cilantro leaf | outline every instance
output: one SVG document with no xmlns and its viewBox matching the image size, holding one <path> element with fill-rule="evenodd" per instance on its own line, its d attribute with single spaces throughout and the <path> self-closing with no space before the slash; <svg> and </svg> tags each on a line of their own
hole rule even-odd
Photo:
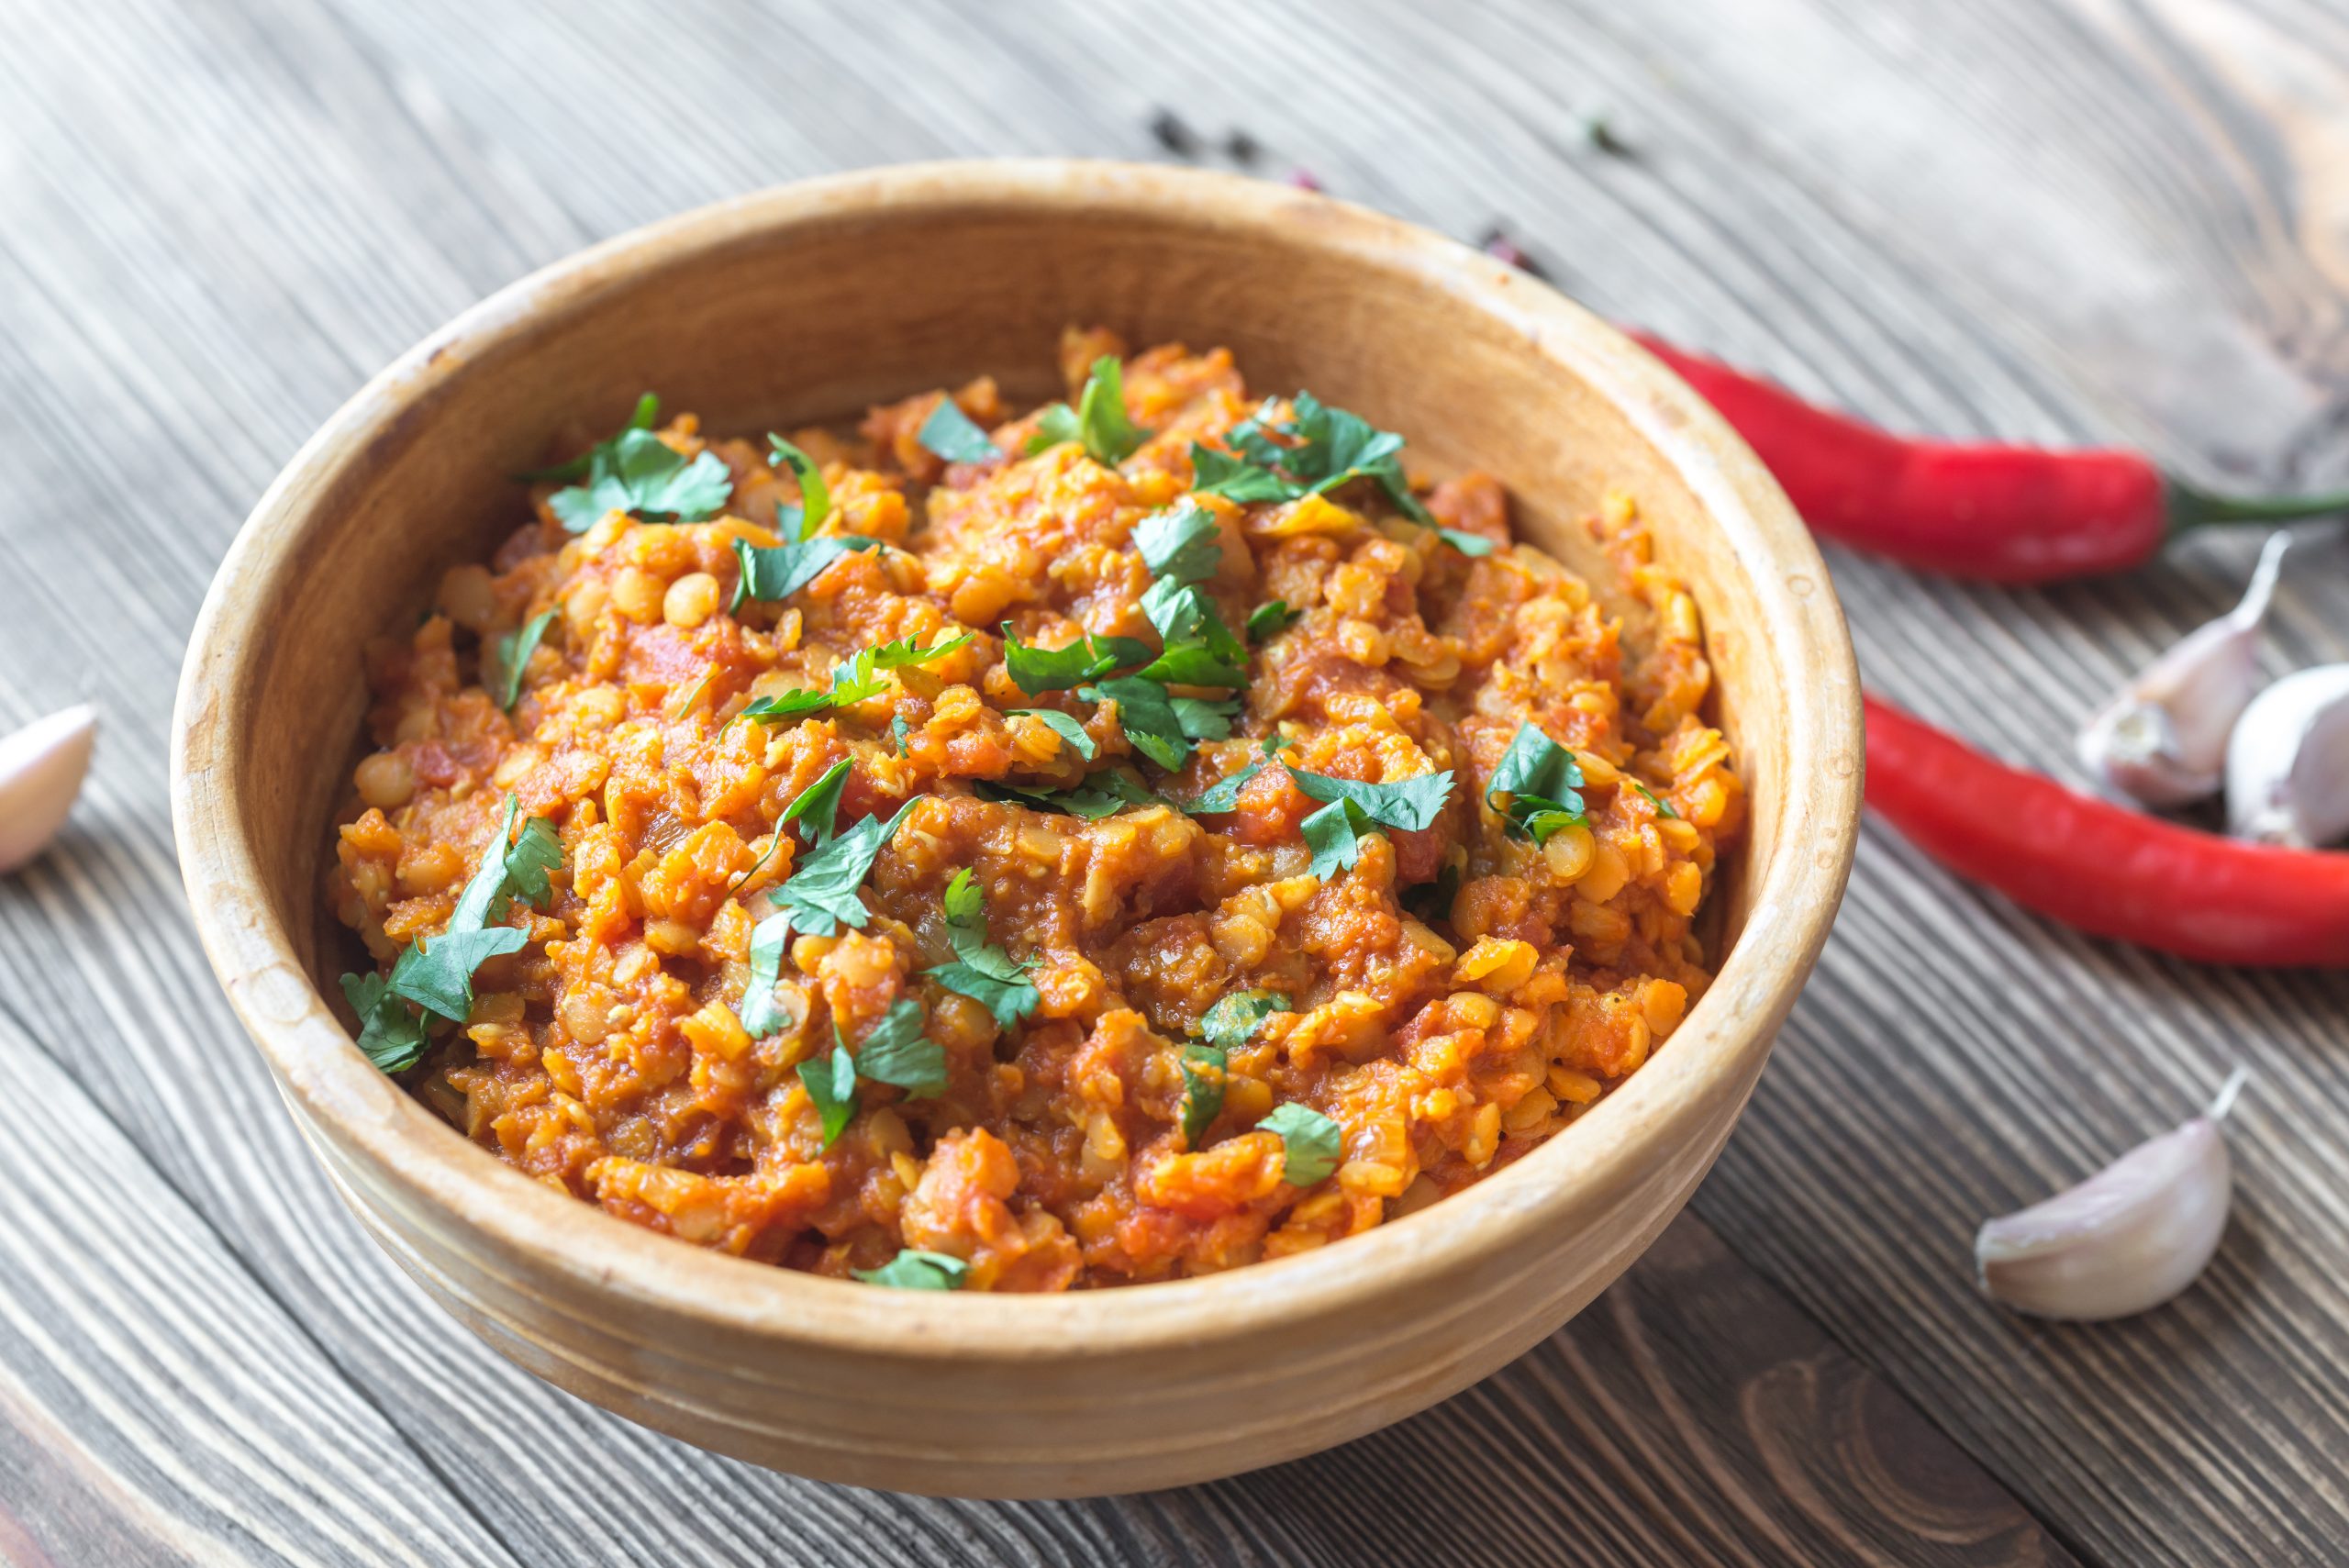
<svg viewBox="0 0 2349 1568">
<path fill-rule="evenodd" d="M 1308 481 L 1311 493 L 1326 493 L 1361 477 L 1375 480 L 1399 511 L 1415 522 L 1431 525 L 1432 517 L 1411 492 L 1399 458 L 1405 442 L 1399 434 L 1379 430 L 1353 413 L 1322 404 L 1308 392 L 1300 391 L 1291 401 L 1291 417 L 1281 428 L 1303 444 L 1288 452 L 1284 463 L 1296 476 Z"/>
<path fill-rule="evenodd" d="M 814 538 L 831 511 L 830 495 L 819 465 L 801 449 L 774 432 L 769 432 L 770 463 L 772 467 L 787 467 L 795 476 L 802 492 L 800 502 L 777 507 L 777 529 L 786 534 L 795 531 L 802 543 Z"/>
<path fill-rule="evenodd" d="M 1480 535 L 1454 528 L 1439 527 L 1434 529 L 1440 538 L 1463 553 L 1474 557 L 1483 557 L 1490 554 L 1497 547 L 1494 541 Z"/>
<path fill-rule="evenodd" d="M 596 451 L 613 444 L 607 440 L 562 463 L 523 472 L 513 476 L 518 483 L 573 481 L 588 475 Z M 629 421 L 622 427 L 622 430 L 649 430 L 657 423 L 660 402 L 658 395 L 649 391 L 640 395 Z"/>
<path fill-rule="evenodd" d="M 736 591 L 729 607 L 729 614 L 738 611 L 746 599 L 770 603 L 781 601 L 812 583 L 829 565 L 851 553 L 877 548 L 881 541 L 862 536 L 826 536 L 770 547 L 756 547 L 737 537 L 731 545 L 740 568 Z"/>
<path fill-rule="evenodd" d="M 516 631 L 504 634 L 495 641 L 493 666 L 496 684 L 494 688 L 502 710 L 510 713 L 518 700 L 526 669 L 558 612 L 551 609 L 531 618 Z"/>
<path fill-rule="evenodd" d="M 1008 619 L 1002 623 L 1006 667 L 1017 686 L 1031 695 L 1074 687 L 1125 665 L 1143 662 L 1153 656 L 1146 644 L 1133 638 L 1081 636 L 1077 641 L 1061 649 L 1047 649 L 1019 641 Z"/>
<path fill-rule="evenodd" d="M 583 533 L 612 511 L 622 511 L 649 522 L 694 522 L 721 511 L 732 493 L 732 472 L 715 453 L 706 450 L 689 460 L 650 430 L 631 427 L 590 452 L 584 484 L 557 491 L 549 498 L 551 506 L 568 532 Z"/>
<path fill-rule="evenodd" d="M 1251 990 L 1227 995 L 1209 1007 L 1201 1021 L 1201 1032 L 1209 1042 L 1227 1051 L 1241 1048 L 1251 1039 L 1261 1023 L 1272 1014 L 1292 1010 L 1289 998 L 1284 995 L 1265 990 Z"/>
<path fill-rule="evenodd" d="M 1214 700 L 1179 696 L 1169 699 L 1185 737 L 1194 740 L 1220 740 L 1230 738 L 1231 720 L 1239 715 L 1242 704 L 1237 699 Z"/>
<path fill-rule="evenodd" d="M 1205 581 L 1215 574 L 1220 564 L 1219 526 L 1214 515 L 1186 497 L 1178 506 L 1146 517 L 1133 529 L 1131 539 L 1154 578 L 1186 585 Z"/>
<path fill-rule="evenodd" d="M 1168 772 L 1177 771 L 1188 761 L 1193 748 L 1182 719 L 1163 685 L 1142 676 L 1128 676 L 1078 688 L 1078 695 L 1087 700 L 1116 702 L 1120 728 L 1137 750 Z"/>
<path fill-rule="evenodd" d="M 1195 492 L 1220 495 L 1241 505 L 1284 501 L 1294 498 L 1297 489 L 1278 473 L 1269 469 L 1195 442 L 1191 450 Z"/>
<path fill-rule="evenodd" d="M 1672 804 L 1660 796 L 1649 785 L 1639 780 L 1627 778 L 1626 782 L 1648 801 L 1660 817 L 1670 818 L 1677 818 L 1679 815 Z"/>
<path fill-rule="evenodd" d="M 907 816 L 923 797 L 917 795 L 885 821 L 870 816 L 817 847 L 769 896 L 788 916 L 792 928 L 821 938 L 835 935 L 841 925 L 862 930 L 869 917 L 859 893 L 875 858 Z"/>
<path fill-rule="evenodd" d="M 551 819 L 534 817 L 526 822 L 504 857 L 505 884 L 512 895 L 520 897 L 534 907 L 544 909 L 553 895 L 549 874 L 562 865 L 562 844 Z M 508 823 L 519 803 L 509 795 Z"/>
<path fill-rule="evenodd" d="M 1041 995 L 1027 977 L 1033 962 L 1014 962 L 1004 949 L 989 942 L 984 893 L 967 867 L 953 876 L 941 899 L 956 960 L 926 971 L 948 989 L 984 1004 L 1002 1029 L 1008 1029 L 1041 1007 Z"/>
<path fill-rule="evenodd" d="M 874 668 L 885 670 L 918 665 L 937 660 L 971 643 L 974 634 L 966 631 L 927 647 L 920 646 L 912 636 L 878 645 L 871 650 Z"/>
<path fill-rule="evenodd" d="M 778 833 L 786 825 L 805 817 L 810 842 L 821 844 L 834 838 L 837 810 L 852 764 L 851 759 L 841 759 L 798 794 L 781 814 L 776 824 Z"/>
<path fill-rule="evenodd" d="M 975 464 L 991 462 L 1003 454 L 984 430 L 965 415 L 952 396 L 942 396 L 918 433 L 917 441 L 932 453 L 951 462 Z"/>
<path fill-rule="evenodd" d="M 1509 833 L 1542 844 L 1561 828 L 1586 820 L 1586 804 L 1580 792 L 1586 781 L 1572 751 L 1557 744 L 1533 724 L 1521 723 L 1486 791 L 1486 805 L 1504 813 Z M 1505 811 L 1493 797 L 1507 793 L 1511 798 Z"/>
<path fill-rule="evenodd" d="M 879 671 L 918 664 L 956 651 L 971 641 L 973 634 L 967 632 L 923 649 L 910 638 L 865 649 L 834 667 L 830 685 L 822 693 L 796 688 L 779 695 L 754 700 L 736 716 L 738 719 L 770 725 L 852 706 L 887 691 L 889 683 L 880 678 Z"/>
<path fill-rule="evenodd" d="M 796 688 L 779 695 L 754 699 L 736 716 L 739 720 L 769 725 L 828 711 L 833 705 L 830 691 L 814 692 Z"/>
<path fill-rule="evenodd" d="M 1260 643 L 1286 629 L 1303 615 L 1304 611 L 1291 608 L 1284 599 L 1274 599 L 1259 606 L 1250 614 L 1245 624 L 1249 639 Z"/>
<path fill-rule="evenodd" d="M 1029 450 L 1032 453 L 1069 440 L 1080 440 L 1091 459 L 1106 467 L 1116 468 L 1148 439 L 1150 432 L 1135 427 L 1128 416 L 1123 399 L 1121 362 L 1113 355 L 1103 355 L 1096 360 L 1073 413 L 1065 404 L 1055 404 L 1045 411 Z"/>
<path fill-rule="evenodd" d="M 398 1073 L 415 1066 L 430 1044 L 425 1021 L 395 992 L 384 976 L 370 972 L 362 973 L 346 973 L 340 977 L 340 989 L 362 1024 L 356 1044 L 375 1066 L 386 1073 Z"/>
<path fill-rule="evenodd" d="M 923 1034 L 925 1017 L 920 1004 L 907 997 L 896 1000 L 857 1049 L 854 1066 L 862 1078 L 902 1087 L 913 1098 L 933 1098 L 948 1085 L 948 1070 L 943 1048 Z"/>
<path fill-rule="evenodd" d="M 902 713 L 892 717 L 890 728 L 893 737 L 895 754 L 902 759 L 907 755 L 907 744 L 909 732 L 908 723 Z"/>
<path fill-rule="evenodd" d="M 789 911 L 769 915 L 753 928 L 749 945 L 748 962 L 749 973 L 738 1017 L 747 1033 L 755 1039 L 779 1033 L 793 1021 L 783 1008 L 775 994 L 793 921 Z"/>
<path fill-rule="evenodd" d="M 473 977 L 479 965 L 489 958 L 517 952 L 528 944 L 529 933 L 520 928 L 495 926 L 447 931 L 420 940 L 404 952 L 395 965 L 389 980 L 389 990 L 452 1022 L 465 1023 L 473 1003 Z"/>
<path fill-rule="evenodd" d="M 1224 1102 L 1228 1062 L 1226 1050 L 1215 1045 L 1190 1041 L 1182 1048 L 1180 1064 L 1184 1085 L 1181 1116 L 1186 1146 L 1193 1151 L 1200 1147 L 1202 1138 L 1221 1110 Z"/>
<path fill-rule="evenodd" d="M 1284 1145 L 1284 1181 L 1299 1187 L 1312 1186 L 1329 1176 L 1337 1167 L 1343 1151 L 1342 1129 L 1333 1119 L 1300 1103 L 1287 1102 L 1276 1107 L 1257 1124 L 1258 1129 L 1278 1134 Z"/>
<path fill-rule="evenodd" d="M 1359 832 L 1375 825 L 1401 830 L 1418 830 L 1431 826 L 1450 795 L 1453 776 L 1450 771 L 1392 783 L 1366 784 L 1308 772 L 1284 764 L 1298 789 L 1310 797 L 1330 803 L 1299 824 L 1302 836 L 1314 853 L 1308 873 L 1325 879 L 1359 862 Z"/>
<path fill-rule="evenodd" d="M 943 1291 L 960 1288 L 968 1272 L 968 1264 L 961 1259 L 930 1251 L 908 1248 L 901 1250 L 890 1262 L 875 1270 L 851 1270 L 853 1277 L 863 1283 L 898 1288 Z"/>
<path fill-rule="evenodd" d="M 1342 802 L 1358 809 L 1369 822 L 1401 830 L 1419 830 L 1431 827 L 1450 796 L 1454 776 L 1449 770 L 1390 783 L 1368 784 L 1305 771 L 1284 763 L 1299 791 L 1312 798 L 1329 802 Z"/>
<path fill-rule="evenodd" d="M 822 1148 L 829 1150 L 858 1111 L 856 1065 L 834 1023 L 835 1049 L 822 1059 L 812 1058 L 797 1063 L 796 1071 L 819 1115 L 822 1130 Z"/>
<path fill-rule="evenodd" d="M 1218 814 L 1236 810 L 1240 790 L 1264 770 L 1266 764 L 1263 759 L 1256 759 L 1238 772 L 1225 777 L 1190 803 L 1185 809 L 1192 815 Z"/>
<path fill-rule="evenodd" d="M 1107 817 L 1128 806 L 1163 804 L 1163 799 L 1121 770 L 1110 769 L 1089 774 L 1082 784 L 1064 789 L 1034 788 L 998 780 L 974 780 L 974 787 L 982 798 L 1014 801 L 1036 809 L 1064 813 L 1093 821 Z"/>
<path fill-rule="evenodd" d="M 1359 863 L 1359 836 L 1353 818 L 1356 811 L 1345 801 L 1337 801 L 1312 813 L 1300 823 L 1301 837 L 1312 852 L 1308 873 L 1325 880 Z"/>
<path fill-rule="evenodd" d="M 1071 715 L 1054 709 L 1018 709 L 1006 711 L 1006 717 L 1032 717 L 1047 725 L 1066 744 L 1077 752 L 1081 759 L 1091 762 L 1097 754 L 1097 744 L 1081 724 Z"/>
</svg>

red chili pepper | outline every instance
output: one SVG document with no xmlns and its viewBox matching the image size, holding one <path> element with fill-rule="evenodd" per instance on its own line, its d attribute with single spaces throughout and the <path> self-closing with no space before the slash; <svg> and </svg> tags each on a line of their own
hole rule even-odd
<svg viewBox="0 0 2349 1568">
<path fill-rule="evenodd" d="M 1903 439 L 1801 399 L 1782 387 L 1633 329 L 1631 335 L 1703 395 L 1755 450 L 1815 532 L 1929 572 L 2012 584 L 2037 583 L 2126 570 L 2144 563 L 2184 530 L 2221 523 L 2274 523 L 2349 510 L 2349 493 L 2269 499 L 2237 499 L 2214 495 L 2172 480 L 2139 454 L 2119 450 L 2070 450 Z"/>
<path fill-rule="evenodd" d="M 1991 886 L 2024 906 L 2075 928 L 2204 962 L 2246 965 L 2349 967 L 2349 853 L 2289 850 L 2228 840 L 2121 808 L 1984 756 L 1955 739 L 1870 696 L 1866 698 L 1866 802 L 1929 854 L 1962 876 Z"/>
</svg>

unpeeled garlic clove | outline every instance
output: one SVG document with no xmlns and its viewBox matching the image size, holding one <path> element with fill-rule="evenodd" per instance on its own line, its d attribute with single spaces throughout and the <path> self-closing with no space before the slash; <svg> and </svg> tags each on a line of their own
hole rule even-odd
<svg viewBox="0 0 2349 1568">
<path fill-rule="evenodd" d="M 2302 670 L 2266 687 L 2247 708 L 2230 740 L 2225 784 L 2230 832 L 2241 838 L 2302 848 L 2319 847 L 2349 836 L 2349 664 L 2334 664 Z"/>
<path fill-rule="evenodd" d="M 2190 1286 L 2214 1255 L 2227 1225 L 2232 1198 L 2232 1162 L 2219 1126 L 2246 1079 L 2241 1069 L 2231 1076 L 2206 1114 L 2138 1146 L 2085 1182 L 2026 1209 L 1985 1222 L 1976 1239 L 1977 1276 L 1986 1294 L 2018 1311 L 2053 1318 L 2096 1321 L 2132 1315 L 2162 1305 Z"/>
<path fill-rule="evenodd" d="M 95 747 L 96 711 L 83 704 L 49 716 L 0 740 L 0 875 L 15 871 L 39 854 L 64 822 L 83 782 Z"/>
<path fill-rule="evenodd" d="M 2137 674 L 2087 721 L 2077 740 L 2077 753 L 2083 764 L 2110 788 L 2151 807 L 2180 806 L 2217 793 L 2225 780 L 2229 736 L 2259 687 L 2258 637 L 2291 536 L 2280 531 L 2270 538 L 2241 603 L 2227 615 L 2198 628 Z"/>
</svg>

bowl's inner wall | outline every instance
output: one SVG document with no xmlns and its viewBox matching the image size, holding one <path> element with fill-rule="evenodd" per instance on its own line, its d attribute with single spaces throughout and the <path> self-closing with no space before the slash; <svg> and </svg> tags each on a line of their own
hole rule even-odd
<svg viewBox="0 0 2349 1568">
<path fill-rule="evenodd" d="M 351 795 L 348 761 L 363 742 L 365 642 L 411 624 L 447 566 L 484 557 L 526 515 L 511 474 L 541 460 L 550 433 L 575 421 L 614 428 L 645 388 L 722 434 L 830 420 L 882 401 L 990 373 L 1020 403 L 1060 394 L 1054 346 L 1064 324 L 1106 324 L 1138 348 L 1166 340 L 1230 347 L 1253 391 L 1288 393 L 1303 386 L 1408 438 L 1410 462 L 1438 475 L 1482 466 L 1508 485 L 1520 532 L 1601 584 L 1609 578 L 1579 526 L 1610 487 L 1629 489 L 1653 528 L 1659 560 L 1687 582 L 1706 613 L 1719 712 L 1752 795 L 1752 824 L 1716 895 L 1725 944 L 1742 927 L 1786 792 L 1776 651 L 1738 629 L 1764 624 L 1749 576 L 1681 479 L 1623 413 L 1525 334 L 1375 247 L 1323 249 L 1362 220 L 1317 199 L 1298 199 L 1293 244 L 1207 212 L 1174 220 L 1140 205 L 1092 210 L 899 207 L 755 234 L 651 268 L 611 259 L 536 290 L 525 328 L 484 349 L 462 334 L 406 378 L 413 398 L 340 475 L 324 506 L 335 522 L 273 582 L 236 584 L 286 607 L 271 640 L 306 657 L 256 659 L 245 833 L 262 859 L 274 910 L 329 998 L 345 939 L 321 907 L 332 814 Z"/>
</svg>

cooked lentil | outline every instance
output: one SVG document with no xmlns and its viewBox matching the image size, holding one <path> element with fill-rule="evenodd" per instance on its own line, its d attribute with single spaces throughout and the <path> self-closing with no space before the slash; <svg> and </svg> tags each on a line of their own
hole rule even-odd
<svg viewBox="0 0 2349 1568">
<path fill-rule="evenodd" d="M 1416 1209 L 1507 1164 L 1575 1118 L 1667 1040 L 1709 975 L 1692 921 L 1743 807 L 1728 745 L 1699 714 L 1710 684 L 1694 601 L 1657 565 L 1631 500 L 1615 496 L 1587 525 L 1619 578 L 1609 598 L 1510 535 L 1502 485 L 1469 472 L 1423 493 L 1436 522 L 1503 547 L 1475 558 L 1400 516 L 1374 484 L 1246 506 L 1206 496 L 1221 555 L 1203 586 L 1228 627 L 1276 599 L 1300 617 L 1259 616 L 1241 716 L 1172 775 L 1139 758 L 1112 702 L 1015 685 L 997 627 L 1046 648 L 1091 635 L 1153 639 L 1134 528 L 1190 492 L 1194 439 L 1218 445 L 1252 410 L 1231 355 L 1164 345 L 1124 361 L 1124 406 L 1150 439 L 1114 469 L 1068 441 L 1026 455 L 1040 414 L 1015 417 L 985 378 L 951 394 L 1005 455 L 948 464 L 918 439 L 942 392 L 873 409 L 855 435 L 796 431 L 831 492 L 822 530 L 885 545 L 841 555 L 785 600 L 731 609 L 739 540 L 767 548 L 799 484 L 747 440 L 706 439 L 688 414 L 658 433 L 680 455 L 716 454 L 734 481 L 725 512 L 704 522 L 642 523 L 617 511 L 571 535 L 538 485 L 534 512 L 487 563 L 451 570 L 433 617 L 371 652 L 375 751 L 358 763 L 329 879 L 332 906 L 382 963 L 445 926 L 511 795 L 560 828 L 564 861 L 523 951 L 480 965 L 471 1017 L 425 1060 L 413 1086 L 473 1139 L 518 1168 L 622 1218 L 707 1247 L 835 1276 L 887 1269 L 903 1249 L 962 1262 L 925 1278 L 983 1290 L 1055 1290 L 1199 1274 L 1322 1245 Z M 768 1034 L 742 1027 L 752 931 L 810 846 L 776 824 L 789 803 L 844 758 L 839 828 L 917 802 L 863 884 L 864 929 L 789 937 Z M 1431 827 L 1365 829 L 1352 869 L 1316 878 L 1299 823 L 1317 808 L 1281 764 L 1364 784 L 1456 773 Z M 810 1085 L 910 999 L 945 1062 L 945 1089 L 928 1098 L 870 1079 L 829 1146 Z M 1570 748 L 1581 764 L 1587 818 L 1530 842 L 1486 799 L 1486 784 L 1523 724 Z M 962 952 L 941 898 L 963 867 L 985 892 L 987 933 L 1028 970 L 1035 1010 L 1010 1025 L 924 973 Z M 1272 737 L 1286 743 L 1221 815 L 1142 803 L 1092 821 L 976 793 L 980 782 L 1044 793 L 1124 764 L 1169 802 L 1189 802 L 1264 755 Z M 782 723 L 733 722 L 754 699 L 816 691 L 858 650 L 906 638 L 929 647 L 968 631 L 966 646 L 881 673 L 881 695 Z M 1186 1084 L 1216 1076 L 1198 1035 L 1212 1005 L 1238 992 L 1273 992 L 1285 1003 L 1224 1054 L 1220 1101 L 1194 1148 L 1186 1138 Z M 1277 1128 L 1301 1123 L 1290 1105 L 1330 1118 L 1342 1136 L 1335 1173 L 1300 1188 Z M 483 684 L 484 650 L 551 609 L 510 717 Z M 1106 332 L 1071 330 L 1062 349 L 1073 390 L 1097 354 L 1125 352 Z M 1424 921 L 1402 895 L 1456 877 L 1449 915 Z"/>
</svg>

